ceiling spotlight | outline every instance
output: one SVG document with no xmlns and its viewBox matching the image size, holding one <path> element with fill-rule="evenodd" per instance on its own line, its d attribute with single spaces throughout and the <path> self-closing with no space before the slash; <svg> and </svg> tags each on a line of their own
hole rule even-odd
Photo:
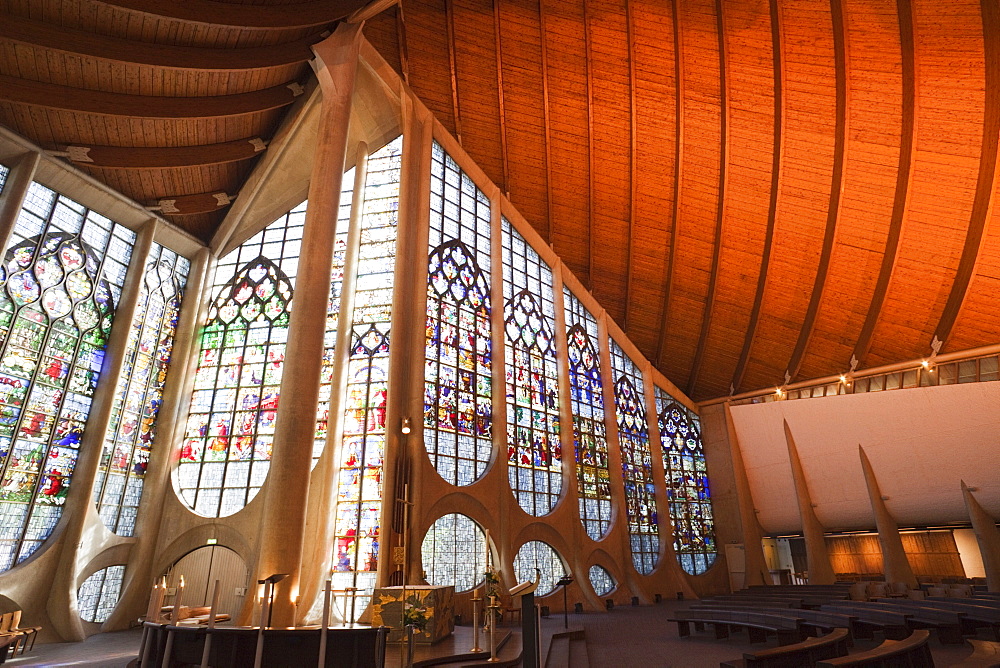
<svg viewBox="0 0 1000 668">
<path fill-rule="evenodd" d="M 779 387 L 777 387 L 775 392 L 776 396 L 781 397 L 784 395 L 784 391 Z"/>
<path fill-rule="evenodd" d="M 411 433 L 411 422 L 409 417 L 402 419 L 401 433 L 405 435 Z"/>
</svg>

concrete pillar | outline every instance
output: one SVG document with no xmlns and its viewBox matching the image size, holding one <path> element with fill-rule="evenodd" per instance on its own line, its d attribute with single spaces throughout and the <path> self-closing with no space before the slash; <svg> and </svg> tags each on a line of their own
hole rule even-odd
<svg viewBox="0 0 1000 668">
<path fill-rule="evenodd" d="M 279 627 L 293 625 L 294 593 L 298 591 L 305 533 L 308 494 L 326 322 L 336 227 L 348 139 L 348 130 L 361 36 L 361 25 L 342 23 L 330 37 L 313 47 L 316 57 L 313 64 L 323 93 L 317 142 L 312 169 L 302 247 L 308 250 L 301 255 L 292 307 L 280 395 L 283 399 L 277 418 L 260 538 L 260 548 L 254 581 L 279 573 L 290 574 L 275 587 L 272 624 Z"/>
<path fill-rule="evenodd" d="M 807 554 L 808 579 L 810 584 L 834 584 L 835 578 L 825 539 L 825 530 L 816 516 L 805 476 L 794 439 L 786 419 L 784 421 L 784 429 L 800 515 L 802 522 Z"/>
<path fill-rule="evenodd" d="M 0 198 L 0 250 L 6 249 L 13 229 L 22 207 L 22 203 L 34 178 L 41 156 L 33 151 L 22 156 L 17 163 L 10 167 Z"/>
<path fill-rule="evenodd" d="M 897 524 L 884 503 L 886 499 L 882 495 L 872 467 L 863 448 L 859 444 L 859 451 L 863 470 L 876 522 L 883 560 L 883 566 L 886 582 L 904 582 L 912 589 L 917 589 L 917 582 L 903 548 Z"/>
<path fill-rule="evenodd" d="M 725 406 L 726 424 L 728 432 L 742 527 L 745 555 L 745 586 L 772 584 L 763 549 L 762 542 L 763 532 L 758 520 L 735 426 L 733 420 L 728 402 Z"/>
<path fill-rule="evenodd" d="M 138 233 L 132 253 L 127 275 L 108 342 L 101 376 L 87 420 L 62 519 L 63 527 L 60 537 L 60 557 L 50 592 L 48 610 L 53 623 L 60 627 L 60 635 L 68 640 L 83 640 L 86 636 L 76 603 L 77 579 L 86 559 L 91 556 L 90 544 L 106 531 L 97 514 L 93 501 L 93 488 L 121 374 L 123 362 L 142 284 L 145 277 L 145 267 L 157 222 L 149 221 Z"/>
<path fill-rule="evenodd" d="M 963 495 L 973 529 L 976 535 L 986 573 L 988 591 L 1000 593 L 1000 532 L 997 528 L 995 519 L 985 511 L 973 495 L 971 490 L 963 480 L 961 486 Z"/>
</svg>

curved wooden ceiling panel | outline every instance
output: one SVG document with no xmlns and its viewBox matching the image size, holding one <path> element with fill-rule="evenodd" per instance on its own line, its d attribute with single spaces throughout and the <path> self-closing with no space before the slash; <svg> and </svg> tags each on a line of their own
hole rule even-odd
<svg viewBox="0 0 1000 668">
<path fill-rule="evenodd" d="M 755 389 L 849 370 L 853 356 L 861 367 L 928 355 L 936 335 L 952 351 L 1000 341 L 1000 213 L 995 205 L 1000 129 L 1000 8 L 982 0 L 404 0 L 366 25 L 366 34 L 438 118 L 595 295 L 646 356 L 695 399 Z M 10 0 L 0 11 L 0 122 L 48 147 L 91 146 L 103 162 L 81 168 L 148 206 L 170 199 L 185 206 L 172 220 L 207 240 L 226 205 L 214 194 L 236 195 L 256 160 L 239 142 L 256 137 L 269 140 L 294 98 L 293 88 L 307 80 L 308 43 L 362 3 L 190 0 Z M 216 144 L 227 144 L 226 163 L 207 155 Z"/>
</svg>

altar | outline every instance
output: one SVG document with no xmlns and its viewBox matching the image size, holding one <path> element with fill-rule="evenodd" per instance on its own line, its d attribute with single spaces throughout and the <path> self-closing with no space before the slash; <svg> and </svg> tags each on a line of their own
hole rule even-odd
<svg viewBox="0 0 1000 668">
<path fill-rule="evenodd" d="M 454 630 L 454 588 L 450 586 L 413 585 L 405 587 L 405 619 L 402 619 L 404 608 L 404 587 L 398 586 L 375 588 L 371 599 L 372 621 L 373 626 L 383 625 L 391 628 L 389 639 L 390 643 L 405 639 L 404 625 L 409 624 L 415 625 L 414 640 L 420 643 L 434 643 L 452 634 Z"/>
</svg>

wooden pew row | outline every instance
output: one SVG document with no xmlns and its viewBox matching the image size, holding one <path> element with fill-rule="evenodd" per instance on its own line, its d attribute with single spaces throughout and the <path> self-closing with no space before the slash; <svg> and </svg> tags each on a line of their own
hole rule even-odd
<svg viewBox="0 0 1000 668">
<path fill-rule="evenodd" d="M 996 668 L 1000 667 L 1000 643 L 988 641 L 972 639 L 966 639 L 966 642 L 973 646 L 973 653 L 964 659 L 961 663 L 956 664 L 951 668 Z"/>
<path fill-rule="evenodd" d="M 720 663 L 720 668 L 785 668 L 789 666 L 813 666 L 817 661 L 848 655 L 848 628 L 836 628 L 825 636 L 807 639 L 794 644 L 743 654 L 743 659 L 735 659 Z"/>
<path fill-rule="evenodd" d="M 849 604 L 833 603 L 823 608 L 831 610 L 844 609 L 857 610 L 861 609 L 878 610 L 888 613 L 903 614 L 906 618 L 907 627 L 911 630 L 919 628 L 933 629 L 937 631 L 939 641 L 943 644 L 961 644 L 963 640 L 963 627 L 961 615 L 953 611 L 923 607 L 916 605 L 901 606 L 894 603 L 858 602 L 853 602 Z"/>
<path fill-rule="evenodd" d="M 976 604 L 973 599 L 957 599 L 912 601 L 897 599 L 886 601 L 881 599 L 877 602 L 890 602 L 898 605 L 904 610 L 909 606 L 917 605 L 923 607 L 952 611 L 960 615 L 965 633 L 974 635 L 979 628 L 988 628 L 993 631 L 996 640 L 1000 642 L 1000 607 L 995 606 L 991 607 Z"/>
<path fill-rule="evenodd" d="M 910 668 L 934 668 L 934 664 L 928 644 L 929 631 L 925 629 L 919 629 L 912 632 L 907 638 L 900 640 L 885 640 L 880 646 L 868 651 L 819 661 L 815 664 L 816 668 L 822 668 L 849 667 L 854 668 L 892 666 L 906 666 Z"/>
<path fill-rule="evenodd" d="M 747 628 L 750 643 L 767 641 L 767 633 L 774 633 L 777 637 L 779 646 L 800 642 L 804 637 L 801 626 L 802 619 L 740 610 L 722 610 L 707 609 L 694 611 L 680 610 L 668 621 L 677 622 L 679 637 L 688 637 L 691 633 L 690 628 L 693 623 L 696 631 L 702 631 L 705 625 L 712 625 L 716 639 L 729 638 L 730 628 Z"/>
<path fill-rule="evenodd" d="M 837 605 L 823 606 L 820 610 L 849 615 L 856 617 L 857 621 L 853 627 L 857 638 L 873 638 L 876 630 L 881 631 L 885 638 L 899 640 L 908 637 L 911 631 L 907 615 L 901 612 L 870 608 L 859 602 L 847 602 Z"/>
<path fill-rule="evenodd" d="M 756 612 L 801 620 L 801 626 L 808 635 L 818 636 L 822 633 L 829 633 L 838 628 L 848 628 L 848 643 L 852 645 L 858 619 L 850 615 L 824 611 L 778 608 L 770 608 L 754 608 Z M 688 610 L 734 610 L 720 603 L 707 603 L 703 604 L 692 605 Z"/>
</svg>

